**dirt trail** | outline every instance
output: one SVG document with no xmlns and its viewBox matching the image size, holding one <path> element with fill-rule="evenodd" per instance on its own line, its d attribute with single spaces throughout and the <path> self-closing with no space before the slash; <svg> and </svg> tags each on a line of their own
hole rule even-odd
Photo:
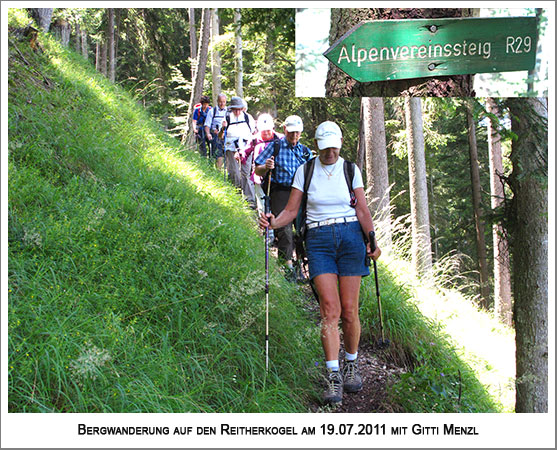
<svg viewBox="0 0 557 450">
<path fill-rule="evenodd" d="M 395 381 L 399 375 L 406 371 L 387 361 L 382 350 L 361 339 L 359 350 L 359 367 L 363 382 L 362 390 L 356 393 L 344 393 L 342 404 L 334 407 L 324 406 L 320 403 L 310 405 L 310 412 L 360 413 L 380 413 L 403 412 L 395 405 L 391 405 L 387 396 L 387 386 Z M 308 284 L 300 285 L 306 295 L 307 302 L 306 307 L 311 318 L 319 325 L 320 320 L 319 307 Z M 320 395 L 325 386 L 324 382 L 320 385 L 315 385 Z M 344 351 L 341 347 L 340 357 L 341 359 Z"/>
</svg>

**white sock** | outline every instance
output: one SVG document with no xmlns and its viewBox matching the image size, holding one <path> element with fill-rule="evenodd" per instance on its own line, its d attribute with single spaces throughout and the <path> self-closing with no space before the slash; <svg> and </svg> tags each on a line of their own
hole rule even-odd
<svg viewBox="0 0 557 450">
<path fill-rule="evenodd" d="M 339 361 L 337 360 L 332 360 L 330 361 L 326 361 L 326 365 L 327 369 L 330 369 L 334 371 L 339 371 Z"/>
<path fill-rule="evenodd" d="M 355 351 L 357 352 L 353 354 L 346 352 L 345 353 L 345 359 L 348 361 L 352 361 L 356 360 L 358 355 L 358 351 Z"/>
</svg>

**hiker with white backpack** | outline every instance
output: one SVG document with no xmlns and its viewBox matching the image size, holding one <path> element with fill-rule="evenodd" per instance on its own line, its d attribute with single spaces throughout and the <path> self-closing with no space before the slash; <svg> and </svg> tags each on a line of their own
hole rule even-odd
<svg viewBox="0 0 557 450">
<path fill-rule="evenodd" d="M 358 350 L 361 330 L 359 316 L 359 293 L 362 276 L 369 275 L 369 258 L 376 260 L 382 252 L 374 241 L 371 245 L 366 236 L 374 236 L 374 224 L 365 197 L 361 172 L 355 164 L 347 162 L 339 155 L 342 144 L 342 133 L 337 124 L 327 121 L 318 126 L 315 133 L 315 143 L 319 151 L 318 157 L 299 167 L 295 174 L 287 205 L 277 217 L 272 214 L 261 214 L 259 221 L 260 227 L 280 228 L 296 219 L 301 206 L 305 216 L 305 248 L 309 265 L 309 276 L 318 293 L 321 317 L 321 338 L 326 360 L 326 388 L 323 398 L 325 403 L 338 404 L 342 402 L 343 392 L 358 392 L 362 387 L 362 380 L 358 366 Z M 342 370 L 339 363 L 340 337 L 338 325 L 340 319 L 342 326 L 345 352 Z"/>
<path fill-rule="evenodd" d="M 225 162 L 225 166 L 228 173 L 228 177 L 231 182 L 242 191 L 248 203 L 255 207 L 255 198 L 253 187 L 249 182 L 249 177 L 251 170 L 251 165 L 243 171 L 239 160 L 237 156 L 238 152 L 247 146 L 251 141 L 256 128 L 256 123 L 252 116 L 247 111 L 247 103 L 240 97 L 232 97 L 225 117 L 221 124 L 221 128 L 218 136 L 224 138 Z"/>
</svg>

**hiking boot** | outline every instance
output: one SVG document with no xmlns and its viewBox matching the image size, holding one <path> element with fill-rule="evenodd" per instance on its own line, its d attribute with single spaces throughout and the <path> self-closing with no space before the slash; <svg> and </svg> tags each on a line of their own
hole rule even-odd
<svg viewBox="0 0 557 450">
<path fill-rule="evenodd" d="M 300 265 L 297 264 L 294 266 L 295 268 L 296 282 L 300 284 L 304 284 L 304 283 L 308 282 L 307 278 L 303 272 L 303 271 Z"/>
<path fill-rule="evenodd" d="M 285 277 L 287 281 L 292 283 L 296 283 L 297 280 L 296 271 L 295 267 L 290 267 L 286 266 L 285 269 Z"/>
<path fill-rule="evenodd" d="M 350 361 L 345 360 L 343 370 L 344 390 L 349 393 L 354 393 L 359 391 L 362 387 L 362 379 L 358 367 L 358 363 L 357 358 L 356 360 Z"/>
<path fill-rule="evenodd" d="M 342 376 L 340 371 L 334 371 L 330 369 L 327 369 L 327 377 L 326 375 L 327 386 L 325 391 L 323 395 L 323 401 L 328 404 L 339 404 L 342 402 L 343 388 L 343 383 Z"/>
</svg>

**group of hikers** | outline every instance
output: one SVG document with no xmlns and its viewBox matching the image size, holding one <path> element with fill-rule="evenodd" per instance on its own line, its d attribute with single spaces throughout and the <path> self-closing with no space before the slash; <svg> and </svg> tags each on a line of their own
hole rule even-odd
<svg viewBox="0 0 557 450">
<path fill-rule="evenodd" d="M 248 113 L 246 101 L 239 97 L 232 97 L 229 106 L 225 94 L 219 94 L 216 107 L 210 107 L 208 97 L 201 97 L 201 105 L 194 114 L 194 126 L 201 155 L 215 157 L 217 168 L 225 167 L 230 181 L 241 190 L 250 206 L 259 211 L 259 225 L 264 229 L 274 230 L 279 257 L 284 261 L 292 281 L 298 278 L 293 262 L 294 246 L 293 224 L 299 216 L 298 235 L 302 234 L 308 264 L 309 280 L 318 295 L 321 318 L 321 337 L 326 363 L 326 388 L 322 399 L 328 404 L 342 403 L 343 392 L 358 392 L 363 387 L 358 365 L 358 350 L 360 337 L 359 298 L 361 277 L 369 275 L 370 258 L 375 260 L 382 254 L 376 242 L 373 221 L 366 201 L 362 176 L 358 167 L 339 156 L 343 141 L 341 128 L 335 122 L 325 121 L 316 128 L 314 144 L 317 152 L 316 158 L 308 147 L 299 142 L 303 128 L 303 120 L 297 115 L 288 115 L 283 124 L 283 134 L 276 132 L 273 117 L 265 113 L 258 116 L 257 121 Z M 344 357 L 341 369 L 339 359 L 340 345 L 339 320 L 342 326 L 344 345 Z M 268 211 L 264 205 L 267 195 L 270 206 Z"/>
</svg>

